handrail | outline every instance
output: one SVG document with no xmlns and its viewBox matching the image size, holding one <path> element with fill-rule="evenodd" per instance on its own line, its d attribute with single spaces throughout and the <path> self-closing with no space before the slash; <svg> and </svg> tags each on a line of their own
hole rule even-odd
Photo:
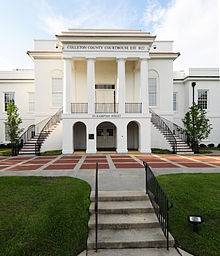
<svg viewBox="0 0 220 256">
<path fill-rule="evenodd" d="M 118 103 L 95 103 L 95 113 L 118 113 Z"/>
<path fill-rule="evenodd" d="M 163 232 L 167 240 L 167 251 L 169 248 L 169 210 L 173 207 L 173 203 L 169 200 L 166 194 L 159 183 L 154 174 L 149 166 L 146 162 L 142 162 L 145 168 L 146 178 L 146 195 L 147 193 L 154 209 Z"/>
<path fill-rule="evenodd" d="M 18 145 L 18 152 L 23 146 L 23 145 L 33 138 L 34 138 L 34 136 L 38 134 L 39 130 L 42 129 L 43 124 L 47 121 L 49 120 L 47 119 L 51 117 L 48 117 L 38 123 L 37 124 L 33 124 L 28 127 L 26 131 L 23 132 L 19 138 Z"/>
<path fill-rule="evenodd" d="M 153 123 L 158 127 L 162 129 L 163 131 L 167 132 L 167 135 L 165 136 L 169 135 L 169 139 L 168 140 L 171 145 L 174 155 L 177 151 L 177 142 L 175 137 L 170 128 L 166 123 L 164 119 L 158 115 L 151 109 L 149 109 L 149 110 L 152 115 L 151 114 L 151 119 L 152 123 Z"/>
<path fill-rule="evenodd" d="M 173 133 L 175 135 L 176 135 L 190 147 L 192 146 L 191 143 L 190 135 L 181 127 L 177 125 L 178 124 L 172 122 L 168 120 L 163 117 L 160 118 L 167 124 L 167 125 Z"/>
<path fill-rule="evenodd" d="M 98 162 L 96 162 L 96 172 L 95 187 L 95 225 L 96 229 L 95 236 L 96 252 L 97 252 L 98 248 Z"/>
<path fill-rule="evenodd" d="M 43 142 L 48 135 L 49 133 L 49 129 L 54 125 L 58 123 L 61 119 L 61 117 L 63 109 L 61 107 L 49 120 L 44 126 L 41 130 L 40 135 L 39 133 L 38 139 L 35 145 L 35 154 L 38 155 L 40 154 L 40 149 Z"/>
<path fill-rule="evenodd" d="M 18 149 L 20 150 L 26 142 L 33 138 L 35 135 L 35 125 L 33 124 L 34 125 L 30 125 L 27 130 L 23 133 L 22 134 L 19 138 L 18 143 Z"/>
</svg>

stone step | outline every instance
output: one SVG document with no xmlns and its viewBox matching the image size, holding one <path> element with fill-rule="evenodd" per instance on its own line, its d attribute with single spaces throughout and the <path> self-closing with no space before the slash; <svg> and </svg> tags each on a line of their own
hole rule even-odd
<svg viewBox="0 0 220 256">
<path fill-rule="evenodd" d="M 98 194 L 99 201 L 131 201 L 136 200 L 140 201 L 144 200 L 149 200 L 149 198 L 144 191 L 99 191 Z M 92 202 L 95 201 L 95 191 L 92 191 L 91 194 L 90 199 Z"/>
<path fill-rule="evenodd" d="M 155 213 L 135 213 L 131 214 L 107 214 L 109 215 L 103 214 L 99 214 L 98 217 L 98 229 L 126 229 L 147 228 L 156 228 L 160 227 L 158 220 L 155 214 Z M 91 229 L 95 229 L 95 214 L 94 214 L 90 217 L 89 224 L 89 228 Z"/>
<path fill-rule="evenodd" d="M 114 214 L 142 213 L 153 213 L 154 211 L 151 204 L 149 200 L 147 201 L 115 201 L 109 202 L 111 201 L 103 202 L 102 201 L 98 203 L 98 212 L 104 214 Z M 93 201 L 90 206 L 90 212 L 91 214 L 94 213 L 95 209 L 94 211 L 95 204 Z"/>
<path fill-rule="evenodd" d="M 152 247 L 156 248 L 161 247 L 166 247 L 166 239 L 161 229 L 162 228 L 154 228 L 150 229 L 136 229 L 104 230 L 100 230 L 98 233 L 98 248 L 102 249 L 119 248 L 143 248 Z M 92 249 L 95 248 L 95 230 L 90 230 L 89 233 L 87 244 L 88 249 Z M 174 240 L 170 234 L 169 245 L 172 246 L 174 245 Z"/>
<path fill-rule="evenodd" d="M 128 249 L 100 249 L 99 248 L 98 253 L 96 251 L 92 250 L 89 250 L 86 254 L 86 250 L 77 256 L 180 256 L 180 255 L 175 248 L 169 248 L 169 252 L 166 248 L 132 248 Z"/>
<path fill-rule="evenodd" d="M 194 154 L 194 152 L 192 151 L 188 151 L 190 152 L 177 152 L 177 154 L 181 155 L 185 155 Z"/>
</svg>

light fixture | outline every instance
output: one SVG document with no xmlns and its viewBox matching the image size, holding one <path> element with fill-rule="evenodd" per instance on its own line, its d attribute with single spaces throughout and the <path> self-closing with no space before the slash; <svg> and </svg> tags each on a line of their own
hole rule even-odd
<svg viewBox="0 0 220 256">
<path fill-rule="evenodd" d="M 198 232 L 198 226 L 197 225 L 202 223 L 203 222 L 202 217 L 203 216 L 195 216 L 189 215 L 188 218 L 188 222 L 193 224 L 193 230 L 194 232 Z"/>
</svg>

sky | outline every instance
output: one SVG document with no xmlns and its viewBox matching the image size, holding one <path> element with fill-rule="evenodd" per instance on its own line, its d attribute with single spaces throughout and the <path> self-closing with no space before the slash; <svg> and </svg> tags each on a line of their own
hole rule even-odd
<svg viewBox="0 0 220 256">
<path fill-rule="evenodd" d="M 220 59 L 220 0 L 0 0 L 0 70 L 6 70 L 28 68 L 34 68 L 33 62 L 26 53 L 29 50 L 33 50 L 33 39 L 55 39 L 54 35 L 71 28 L 102 28 L 141 29 L 157 36 L 157 40 L 174 40 L 174 50 L 181 53 L 180 57 L 174 61 L 174 70 L 186 70 L 190 67 L 202 67 L 206 68 L 219 67 Z"/>
</svg>

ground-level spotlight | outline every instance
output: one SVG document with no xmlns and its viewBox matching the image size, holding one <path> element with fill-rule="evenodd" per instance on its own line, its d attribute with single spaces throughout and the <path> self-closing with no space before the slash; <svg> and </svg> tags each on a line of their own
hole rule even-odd
<svg viewBox="0 0 220 256">
<path fill-rule="evenodd" d="M 203 222 L 202 217 L 203 216 L 193 216 L 189 215 L 188 218 L 189 223 L 192 223 L 193 225 L 193 230 L 194 232 L 198 232 L 198 226 L 197 225 L 202 223 Z"/>
</svg>

